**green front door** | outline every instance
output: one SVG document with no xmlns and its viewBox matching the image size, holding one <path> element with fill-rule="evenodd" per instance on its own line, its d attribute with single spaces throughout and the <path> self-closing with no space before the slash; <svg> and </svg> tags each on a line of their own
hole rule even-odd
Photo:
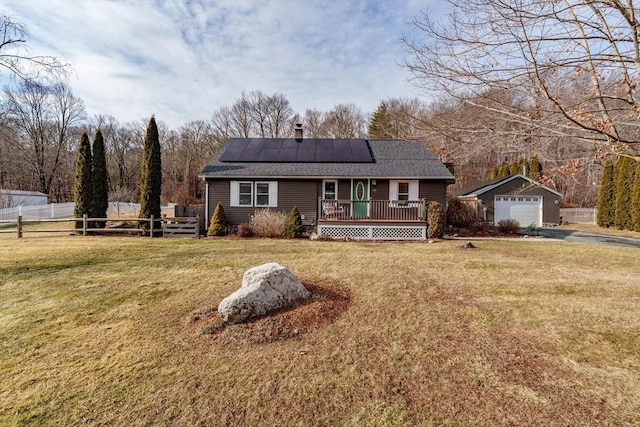
<svg viewBox="0 0 640 427">
<path fill-rule="evenodd" d="M 369 179 L 353 179 L 352 182 L 352 194 L 353 206 L 352 210 L 354 219 L 364 218 L 368 218 L 369 202 Z"/>
</svg>

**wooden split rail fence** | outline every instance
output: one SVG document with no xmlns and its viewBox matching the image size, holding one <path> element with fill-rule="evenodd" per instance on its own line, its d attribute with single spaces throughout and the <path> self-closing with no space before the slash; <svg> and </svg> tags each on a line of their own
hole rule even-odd
<svg viewBox="0 0 640 427">
<path fill-rule="evenodd" d="M 145 235 L 151 237 L 192 237 L 199 238 L 202 230 L 202 224 L 200 216 L 195 217 L 182 217 L 168 218 L 164 215 L 157 219 L 152 216 L 148 218 L 89 218 L 86 214 L 81 218 L 48 219 L 32 220 L 23 220 L 20 215 L 16 220 L 0 220 L 0 233 L 16 233 L 18 238 L 23 238 L 23 233 L 42 232 L 54 233 L 59 232 L 75 233 L 86 236 L 91 234 L 95 235 L 113 233 L 127 233 Z M 24 228 L 28 224 L 40 224 L 43 223 L 70 223 L 74 224 L 73 228 Z M 135 223 L 138 227 L 129 227 L 111 226 L 107 223 Z M 104 223 L 105 227 L 95 227 L 95 223 Z"/>
</svg>

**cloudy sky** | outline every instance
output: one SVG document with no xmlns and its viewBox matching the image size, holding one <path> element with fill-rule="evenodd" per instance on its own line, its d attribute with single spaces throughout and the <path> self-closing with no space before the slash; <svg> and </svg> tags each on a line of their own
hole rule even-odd
<svg viewBox="0 0 640 427">
<path fill-rule="evenodd" d="M 325 0 L 236 0 L 224 1 L 202 0 L 139 0 L 135 1 L 79 0 L 3 0 L 0 11 L 28 28 L 31 53 L 57 56 L 72 64 L 74 72 L 69 81 L 74 93 L 84 101 L 89 115 L 101 113 L 112 114 L 121 122 L 144 120 L 152 114 L 173 127 L 198 119 L 209 119 L 214 111 L 237 100 L 243 91 L 260 90 L 268 94 L 285 93 L 294 110 L 302 114 L 310 107 L 326 111 L 340 103 L 354 103 L 365 112 L 372 112 L 381 100 L 391 97 L 424 97 L 408 80 L 409 74 L 399 64 L 407 54 L 400 37 L 413 34 L 412 18 L 428 11 L 439 13 L 435 8 L 443 0 Z"/>
</svg>

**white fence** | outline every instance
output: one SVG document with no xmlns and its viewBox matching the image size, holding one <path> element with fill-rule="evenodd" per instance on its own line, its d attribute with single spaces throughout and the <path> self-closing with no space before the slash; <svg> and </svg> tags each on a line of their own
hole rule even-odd
<svg viewBox="0 0 640 427">
<path fill-rule="evenodd" d="M 560 208 L 560 214 L 562 222 L 584 224 L 596 224 L 596 208 Z"/>
<path fill-rule="evenodd" d="M 57 203 L 35 206 L 22 206 L 0 209 L 0 220 L 17 220 L 18 216 L 21 216 L 23 220 L 36 220 L 49 219 L 70 218 L 74 216 L 74 203 Z M 138 203 L 119 202 L 109 202 L 108 212 L 117 217 L 137 217 L 140 206 Z"/>
</svg>

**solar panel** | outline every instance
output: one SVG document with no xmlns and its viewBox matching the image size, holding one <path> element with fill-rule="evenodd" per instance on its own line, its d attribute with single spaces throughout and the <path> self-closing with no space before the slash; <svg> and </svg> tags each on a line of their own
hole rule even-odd
<svg viewBox="0 0 640 427">
<path fill-rule="evenodd" d="M 335 159 L 339 159 L 339 161 L 345 162 L 349 162 L 352 160 L 352 156 L 350 146 L 348 140 L 341 139 L 339 140 L 333 140 L 334 153 Z"/>
<path fill-rule="evenodd" d="M 368 145 L 365 140 L 350 140 L 349 142 L 351 147 L 352 157 L 353 162 L 371 162 L 372 160 L 371 153 L 369 149 Z"/>
<path fill-rule="evenodd" d="M 238 161 L 244 150 L 249 143 L 249 139 L 234 139 L 230 140 L 227 148 L 220 158 L 220 161 Z"/>
<path fill-rule="evenodd" d="M 374 162 L 367 140 L 361 139 L 318 139 L 308 138 L 301 141 L 295 139 L 273 138 L 237 138 L 230 140 L 225 150 L 220 157 L 220 162 L 311 162 L 320 163 L 324 162 L 345 163 L 353 163 Z"/>
<path fill-rule="evenodd" d="M 316 149 L 315 144 L 315 140 L 304 140 L 299 144 L 296 159 L 297 162 L 315 162 Z"/>
</svg>

